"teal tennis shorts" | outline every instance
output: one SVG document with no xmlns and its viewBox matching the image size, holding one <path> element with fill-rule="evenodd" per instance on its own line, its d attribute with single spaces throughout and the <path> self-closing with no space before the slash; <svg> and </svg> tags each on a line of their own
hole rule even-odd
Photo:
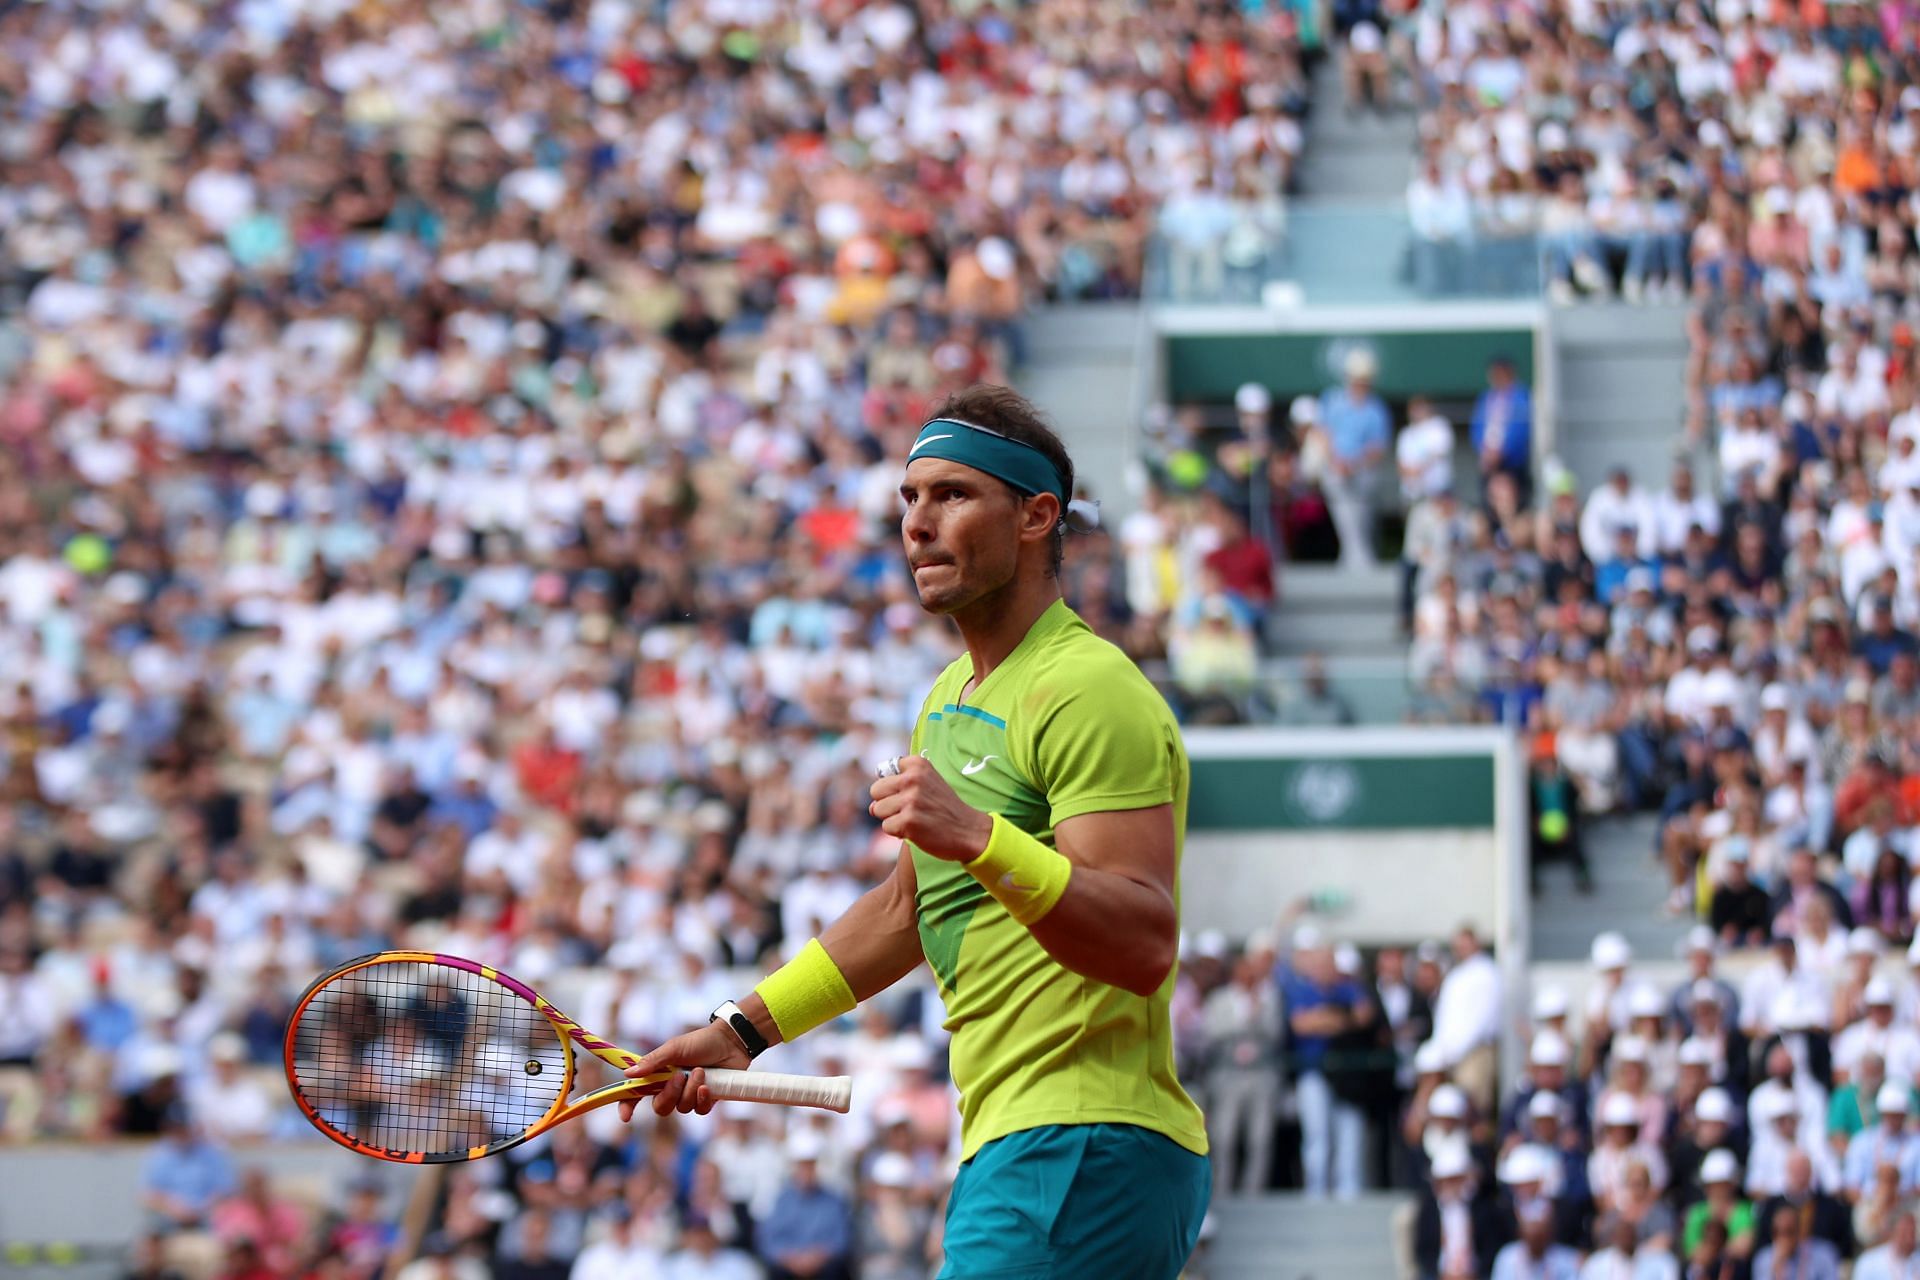
<svg viewBox="0 0 1920 1280">
<path fill-rule="evenodd" d="M 1052 1125 L 1018 1132 L 986 1144 L 958 1170 L 948 1205 L 941 1280 L 1175 1280 L 1196 1244 L 1211 1192 L 1210 1162 L 1156 1132 L 1129 1124 Z"/>
</svg>

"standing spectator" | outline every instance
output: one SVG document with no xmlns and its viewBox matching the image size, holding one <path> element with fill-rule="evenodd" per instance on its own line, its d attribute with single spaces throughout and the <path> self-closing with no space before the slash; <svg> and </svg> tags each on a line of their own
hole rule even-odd
<svg viewBox="0 0 1920 1280">
<path fill-rule="evenodd" d="M 1281 1016 L 1276 992 L 1258 954 L 1249 953 L 1236 962 L 1231 980 L 1208 996 L 1204 1008 L 1207 1113 L 1216 1195 L 1259 1193 L 1269 1185 L 1271 1143 L 1281 1083 L 1279 1055 Z M 1243 1143 L 1246 1155 L 1242 1164 L 1239 1153 Z"/>
<path fill-rule="evenodd" d="M 1532 402 L 1529 388 L 1518 379 L 1516 367 L 1511 357 L 1497 354 L 1487 365 L 1486 387 L 1476 399 L 1470 423 L 1470 442 L 1478 464 L 1483 484 L 1494 474 L 1505 474 L 1513 480 L 1521 504 L 1529 502 L 1532 491 Z"/>
<path fill-rule="evenodd" d="M 1331 513 L 1340 541 L 1342 565 L 1365 568 L 1373 563 L 1373 510 L 1380 469 L 1391 440 L 1391 421 L 1384 403 L 1372 389 L 1377 367 L 1376 356 L 1364 347 L 1349 351 L 1343 363 L 1344 385 L 1328 389 L 1321 398 L 1319 430 L 1324 433 L 1327 453 L 1323 480 Z"/>
<path fill-rule="evenodd" d="M 1362 1188 L 1366 1121 L 1360 1109 L 1338 1098 L 1326 1073 L 1326 1058 L 1334 1040 L 1369 1016 L 1370 1007 L 1358 985 L 1337 973 L 1332 948 L 1310 927 L 1303 927 L 1294 938 L 1292 962 L 1280 975 L 1281 1004 L 1286 1013 L 1292 1067 L 1301 1123 L 1303 1176 L 1308 1197 L 1324 1198 L 1330 1189 L 1343 1200 L 1358 1196 Z"/>
<path fill-rule="evenodd" d="M 1435 1008 L 1433 1041 L 1438 1044 L 1454 1080 L 1481 1115 L 1493 1115 L 1496 1109 L 1497 1068 L 1496 1051 L 1504 1009 L 1500 973 L 1492 958 L 1486 954 L 1472 925 L 1461 925 L 1453 935 L 1454 964 L 1443 981 Z"/>
<path fill-rule="evenodd" d="M 820 1182 L 819 1162 L 822 1152 L 820 1140 L 810 1131 L 803 1131 L 790 1140 L 787 1153 L 791 1166 L 789 1178 L 762 1224 L 757 1244 L 773 1280 L 849 1280 L 852 1218 L 845 1200 Z"/>
</svg>

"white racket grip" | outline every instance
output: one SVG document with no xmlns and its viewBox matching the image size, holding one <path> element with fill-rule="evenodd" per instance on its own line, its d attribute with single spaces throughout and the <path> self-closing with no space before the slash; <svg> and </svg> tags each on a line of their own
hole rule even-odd
<svg viewBox="0 0 1920 1280">
<path fill-rule="evenodd" d="M 851 1078 L 847 1076 L 826 1077 L 717 1068 L 704 1069 L 705 1086 L 719 1099 L 819 1108 L 843 1114 L 850 1110 Z"/>
</svg>

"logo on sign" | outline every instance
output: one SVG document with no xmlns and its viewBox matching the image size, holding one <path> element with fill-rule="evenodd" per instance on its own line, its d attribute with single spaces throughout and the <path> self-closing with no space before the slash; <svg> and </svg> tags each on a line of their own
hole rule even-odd
<svg viewBox="0 0 1920 1280">
<path fill-rule="evenodd" d="M 1296 771 L 1289 785 L 1289 797 L 1293 806 L 1306 821 L 1318 824 L 1333 823 L 1348 814 L 1361 800 L 1361 783 L 1359 774 L 1351 765 L 1340 762 L 1316 762 L 1302 766 Z"/>
</svg>

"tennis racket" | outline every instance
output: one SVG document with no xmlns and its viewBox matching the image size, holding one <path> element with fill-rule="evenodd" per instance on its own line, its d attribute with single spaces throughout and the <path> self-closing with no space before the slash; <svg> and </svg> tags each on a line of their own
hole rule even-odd
<svg viewBox="0 0 1920 1280">
<path fill-rule="evenodd" d="M 527 985 L 476 961 L 428 952 L 388 951 L 350 960 L 319 977 L 301 997 L 284 1036 L 284 1063 L 292 1096 L 306 1118 L 327 1137 L 363 1155 L 411 1165 L 472 1160 L 504 1151 L 594 1109 L 658 1092 L 677 1072 L 671 1070 L 614 1083 L 570 1099 L 576 1076 L 576 1045 L 620 1071 L 638 1064 L 642 1057 L 590 1034 Z M 704 1083 L 715 1098 L 848 1111 L 851 1079 L 705 1068 Z"/>
</svg>

